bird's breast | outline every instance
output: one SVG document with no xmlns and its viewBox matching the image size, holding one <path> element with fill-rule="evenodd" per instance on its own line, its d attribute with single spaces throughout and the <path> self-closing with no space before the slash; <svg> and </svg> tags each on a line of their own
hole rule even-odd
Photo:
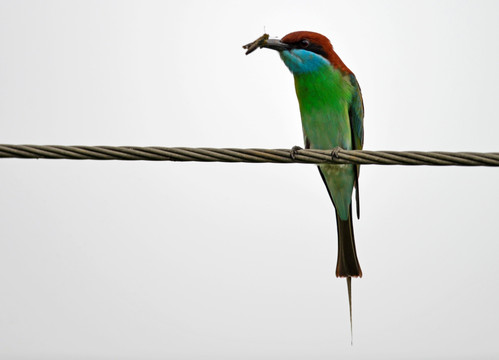
<svg viewBox="0 0 499 360">
<path fill-rule="evenodd" d="M 304 135 L 310 143 L 311 148 L 322 149 L 331 149 L 337 146 L 347 149 L 352 149 L 352 144 L 348 108 L 351 101 L 354 89 L 346 77 L 339 71 L 330 66 L 325 66 L 316 71 L 294 75 L 296 91 L 299 102 Z"/>
</svg>

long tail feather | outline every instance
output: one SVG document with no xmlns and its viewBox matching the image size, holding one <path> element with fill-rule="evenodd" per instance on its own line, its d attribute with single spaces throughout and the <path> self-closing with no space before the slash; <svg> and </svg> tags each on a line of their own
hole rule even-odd
<svg viewBox="0 0 499 360">
<path fill-rule="evenodd" d="M 349 309 L 350 327 L 351 333 L 351 344 L 353 347 L 353 331 L 352 312 L 352 297 L 351 280 L 352 278 L 351 277 L 346 277 L 348 293 Z"/>
<path fill-rule="evenodd" d="M 338 240 L 338 255 L 336 271 L 336 277 L 362 277 L 362 271 L 357 257 L 352 222 L 352 210 L 350 205 L 349 214 L 349 218 L 346 220 L 342 220 L 336 212 Z"/>
</svg>

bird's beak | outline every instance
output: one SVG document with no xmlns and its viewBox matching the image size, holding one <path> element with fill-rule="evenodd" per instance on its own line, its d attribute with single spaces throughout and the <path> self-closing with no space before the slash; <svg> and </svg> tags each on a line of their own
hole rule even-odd
<svg viewBox="0 0 499 360">
<path fill-rule="evenodd" d="M 276 39 L 268 39 L 260 46 L 263 47 L 275 50 L 279 52 L 286 50 L 287 50 L 291 47 L 287 44 L 280 41 L 282 40 Z"/>
<path fill-rule="evenodd" d="M 290 47 L 288 44 L 284 43 L 277 39 L 269 39 L 269 34 L 264 34 L 259 38 L 251 43 L 249 43 L 243 46 L 244 49 L 247 49 L 246 56 L 258 48 L 263 48 L 263 47 L 275 50 L 280 52 L 289 49 Z"/>
</svg>

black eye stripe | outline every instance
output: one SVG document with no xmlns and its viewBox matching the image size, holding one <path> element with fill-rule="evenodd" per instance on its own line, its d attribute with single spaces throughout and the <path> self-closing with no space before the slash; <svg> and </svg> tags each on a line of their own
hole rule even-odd
<svg viewBox="0 0 499 360">
<path fill-rule="evenodd" d="M 308 40 L 304 39 L 299 41 L 292 44 L 291 43 L 292 48 L 297 49 L 305 49 L 308 51 L 310 51 L 322 56 L 327 59 L 327 54 L 325 50 L 319 45 L 314 43 L 310 43 Z M 307 46 L 302 46 L 304 45 L 303 43 L 304 41 L 308 43 Z"/>
</svg>

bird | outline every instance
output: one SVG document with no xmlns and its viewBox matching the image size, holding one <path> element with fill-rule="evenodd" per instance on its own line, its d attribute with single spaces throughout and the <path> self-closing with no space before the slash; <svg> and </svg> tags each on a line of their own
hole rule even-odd
<svg viewBox="0 0 499 360">
<path fill-rule="evenodd" d="M 305 149 L 334 149 L 333 153 L 337 155 L 340 148 L 348 150 L 359 150 L 363 149 L 364 135 L 363 123 L 364 108 L 361 90 L 355 75 L 344 63 L 334 50 L 330 40 L 324 35 L 309 31 L 296 31 L 288 34 L 280 39 L 272 39 L 266 34 L 252 43 L 245 45 L 248 54 L 259 48 L 265 48 L 277 51 L 280 57 L 293 76 L 300 110 Z M 336 277 L 346 278 L 347 283 L 350 317 L 350 328 L 352 332 L 352 302 L 351 281 L 352 277 L 362 277 L 362 272 L 357 255 L 353 230 L 352 201 L 353 190 L 355 187 L 356 213 L 360 219 L 359 184 L 359 165 L 345 164 L 320 164 L 318 168 L 335 210 L 338 242 L 338 252 L 336 270 Z M 294 147 L 294 153 L 300 148 Z"/>
</svg>

